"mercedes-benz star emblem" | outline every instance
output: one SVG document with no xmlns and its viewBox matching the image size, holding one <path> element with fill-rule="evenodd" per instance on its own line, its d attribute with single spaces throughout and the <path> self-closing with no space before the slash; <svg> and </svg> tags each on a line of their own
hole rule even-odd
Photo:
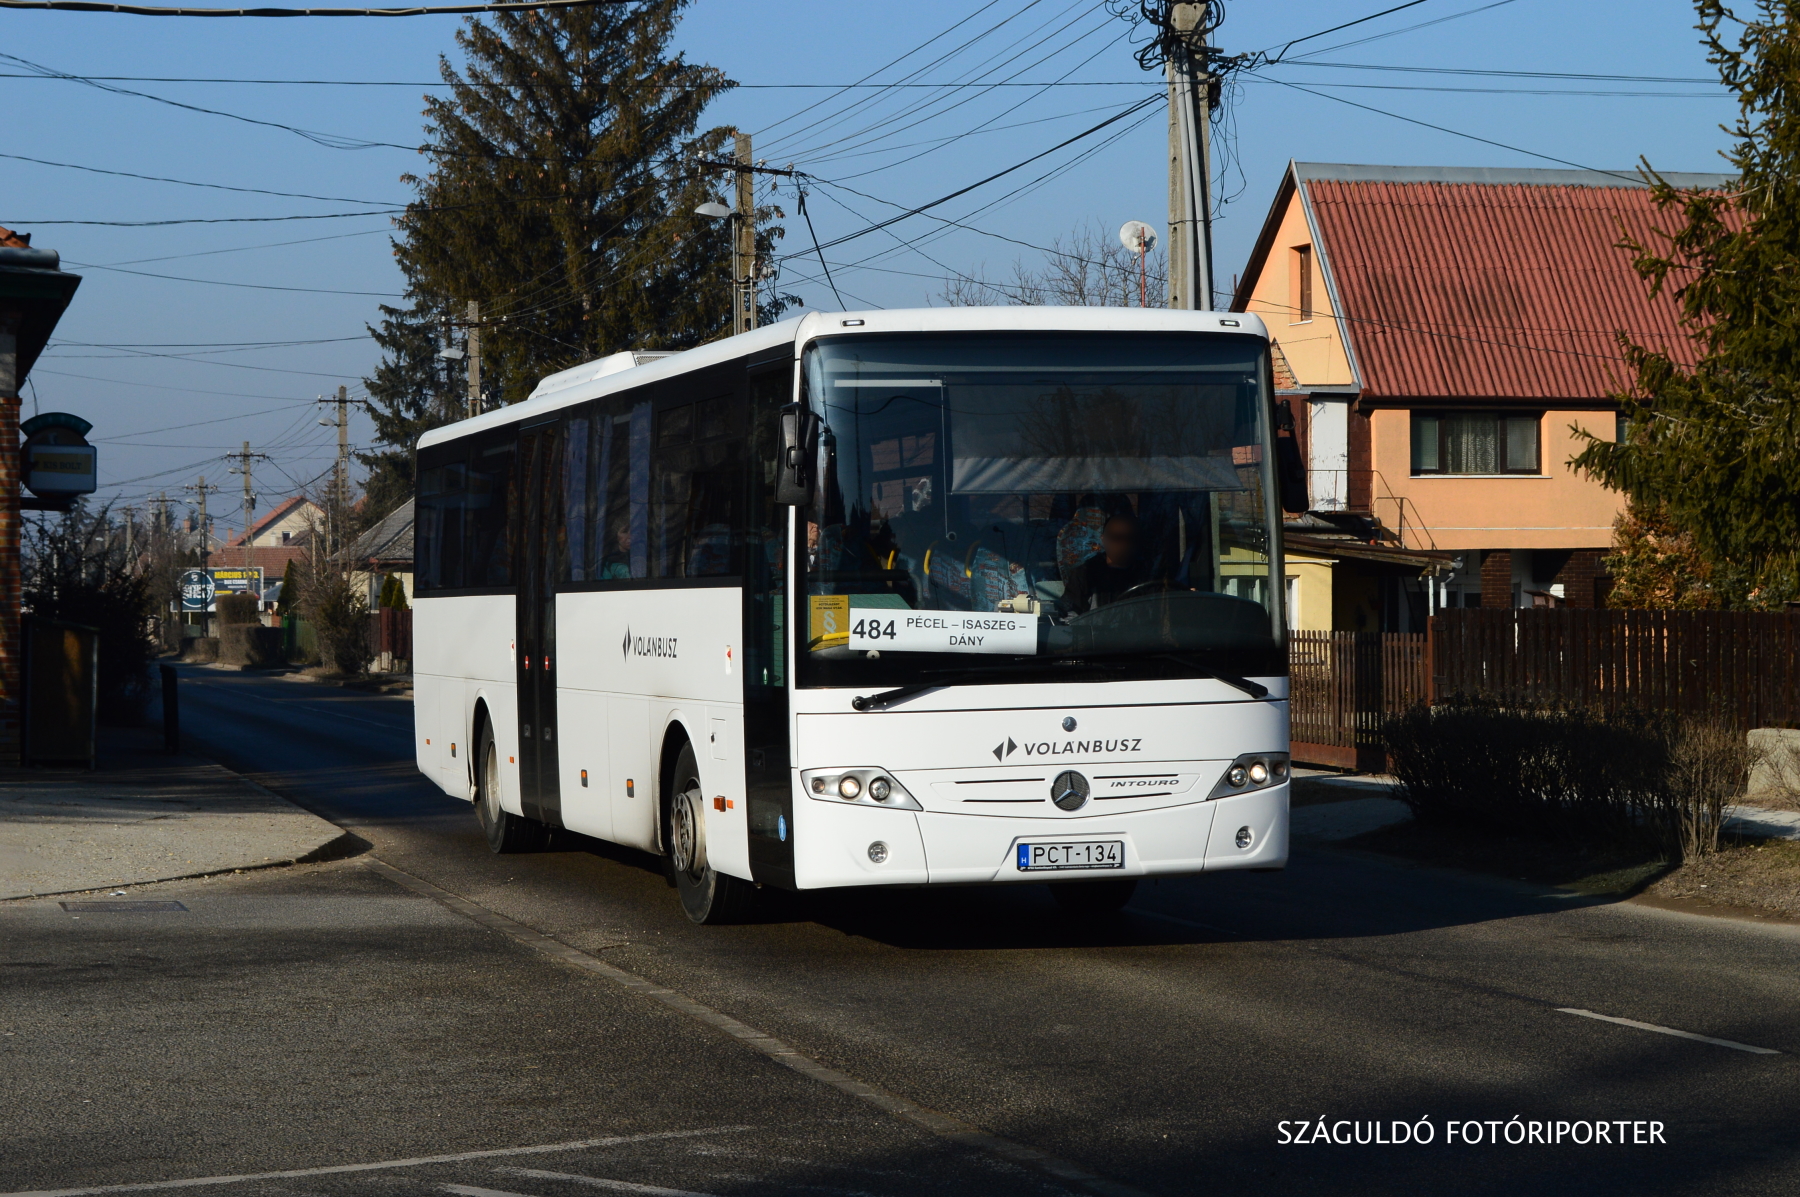
<svg viewBox="0 0 1800 1197">
<path fill-rule="evenodd" d="M 1069 769 L 1057 775 L 1051 786 L 1051 797 L 1056 806 L 1066 811 L 1075 811 L 1084 806 L 1091 793 L 1090 782 L 1080 773 Z"/>
<path fill-rule="evenodd" d="M 1071 716 L 1063 719 L 1061 724 L 1062 728 L 1065 732 L 1073 732 L 1077 726 L 1077 722 L 1075 718 Z"/>
</svg>

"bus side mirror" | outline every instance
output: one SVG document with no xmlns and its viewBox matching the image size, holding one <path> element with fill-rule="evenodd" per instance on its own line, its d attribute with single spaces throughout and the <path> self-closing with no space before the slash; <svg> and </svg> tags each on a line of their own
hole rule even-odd
<svg viewBox="0 0 1800 1197">
<path fill-rule="evenodd" d="M 809 407 L 800 403 L 792 403 L 781 408 L 775 495 L 775 502 L 784 505 L 804 506 L 812 503 L 819 419 Z"/>
<path fill-rule="evenodd" d="M 1305 466 L 1302 460 L 1290 400 L 1281 400 L 1276 406 L 1277 435 L 1275 445 L 1277 478 L 1281 505 L 1284 511 L 1294 514 L 1306 513 L 1310 505 Z"/>
</svg>

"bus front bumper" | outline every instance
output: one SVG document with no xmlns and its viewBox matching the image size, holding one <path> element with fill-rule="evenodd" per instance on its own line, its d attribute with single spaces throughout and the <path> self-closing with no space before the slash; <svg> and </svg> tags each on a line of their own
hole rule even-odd
<svg viewBox="0 0 1800 1197">
<path fill-rule="evenodd" d="M 796 879 L 801 889 L 865 885 L 980 884 L 1177 875 L 1236 869 L 1268 870 L 1284 867 L 1288 856 L 1289 786 L 1284 784 L 1251 793 L 1154 809 L 1081 818 L 1031 819 L 975 814 L 883 810 L 804 801 L 804 817 L 796 828 Z M 1110 847 L 1086 853 L 1104 862 L 1101 867 L 1021 868 L 1020 846 L 1070 844 L 1119 845 L 1115 868 Z"/>
</svg>

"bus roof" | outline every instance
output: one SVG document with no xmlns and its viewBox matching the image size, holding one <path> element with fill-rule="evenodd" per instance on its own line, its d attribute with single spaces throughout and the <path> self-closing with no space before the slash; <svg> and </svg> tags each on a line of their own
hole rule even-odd
<svg viewBox="0 0 1800 1197">
<path fill-rule="evenodd" d="M 1004 307 L 956 307 L 809 313 L 680 352 L 657 356 L 628 352 L 616 353 L 545 377 L 527 400 L 427 432 L 418 441 L 421 448 L 532 417 L 640 385 L 742 357 L 775 351 L 785 344 L 797 350 L 818 337 L 837 334 L 961 332 L 982 331 L 1229 332 L 1268 337 L 1262 319 L 1250 313 L 1115 307 L 1008 306 Z"/>
</svg>

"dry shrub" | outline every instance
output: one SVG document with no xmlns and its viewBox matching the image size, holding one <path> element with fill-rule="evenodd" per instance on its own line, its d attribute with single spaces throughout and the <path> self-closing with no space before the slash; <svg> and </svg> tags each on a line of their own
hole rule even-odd
<svg viewBox="0 0 1800 1197">
<path fill-rule="evenodd" d="M 368 635 L 369 608 L 362 590 L 340 573 L 328 572 L 316 580 L 308 597 L 309 619 L 316 631 L 322 660 L 339 673 L 353 675 L 364 673 L 372 658 Z"/>
<path fill-rule="evenodd" d="M 1388 721 L 1383 733 L 1401 795 L 1422 823 L 1455 824 L 1589 846 L 1651 851 L 1672 860 L 1716 851 L 1724 805 L 1744 789 L 1753 756 L 1742 735 L 1715 721 L 1580 709 L 1520 710 L 1478 698 L 1417 707 Z"/>
</svg>

